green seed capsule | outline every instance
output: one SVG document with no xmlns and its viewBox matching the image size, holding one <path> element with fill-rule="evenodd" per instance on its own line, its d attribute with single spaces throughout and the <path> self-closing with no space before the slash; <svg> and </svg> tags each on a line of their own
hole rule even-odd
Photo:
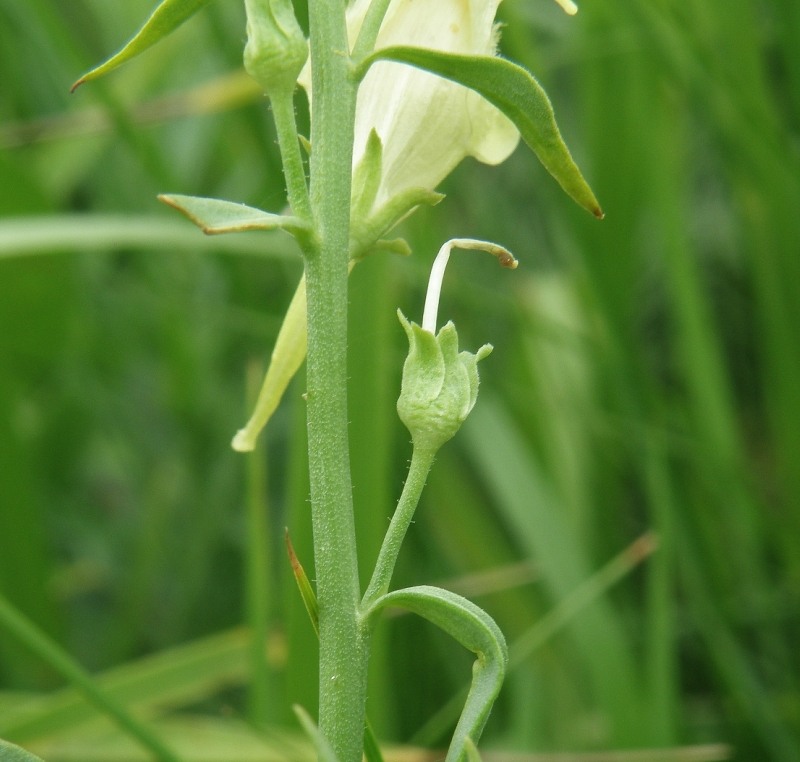
<svg viewBox="0 0 800 762">
<path fill-rule="evenodd" d="M 448 322 L 436 335 L 407 320 L 398 310 L 398 316 L 409 339 L 410 349 L 403 368 L 401 391 L 397 404 L 398 415 L 410 432 L 415 447 L 436 451 L 456 433 L 476 403 L 479 382 L 477 363 L 492 351 L 491 345 L 484 345 L 475 354 L 458 351 L 458 338 L 454 323 Z"/>
</svg>

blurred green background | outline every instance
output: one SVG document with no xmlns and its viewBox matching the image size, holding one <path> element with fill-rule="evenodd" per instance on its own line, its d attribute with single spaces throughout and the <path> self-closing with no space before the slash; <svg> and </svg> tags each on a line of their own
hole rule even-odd
<svg viewBox="0 0 800 762">
<path fill-rule="evenodd" d="M 793 0 L 585 0 L 573 19 L 548 0 L 505 0 L 502 53 L 532 69 L 551 95 L 563 133 L 607 212 L 601 224 L 573 205 L 523 147 L 498 169 L 466 162 L 445 182 L 446 202 L 417 212 L 403 227 L 413 258 L 372 257 L 351 276 L 351 435 L 362 574 L 368 574 L 403 479 L 411 448 L 393 410 L 406 343 L 394 310 L 419 320 L 429 263 L 444 239 L 474 235 L 511 247 L 522 263 L 513 275 L 472 254 L 453 258 L 439 316 L 455 319 L 466 348 L 492 341 L 496 352 L 481 366 L 482 392 L 471 419 L 439 457 L 398 567 L 397 585 L 437 582 L 470 596 L 496 618 L 512 647 L 512 670 L 485 734 L 488 761 L 494 749 L 534 753 L 666 748 L 674 752 L 634 759 L 800 760 L 800 4 Z M 299 703 L 315 713 L 316 645 L 282 549 L 286 526 L 312 578 L 301 377 L 297 379 L 253 458 L 233 454 L 228 442 L 247 416 L 247 377 L 258 379 L 301 271 L 291 240 L 272 233 L 208 239 L 154 199 L 159 191 L 214 196 L 279 211 L 285 196 L 267 103 L 241 72 L 244 9 L 235 0 L 213 3 L 155 49 L 105 80 L 68 95 L 71 82 L 118 47 L 153 9 L 152 0 L 0 0 L 0 591 L 189 759 L 254 760 L 306 756 L 289 705 Z M 382 623 L 375 642 L 369 712 L 379 736 L 390 743 L 443 747 L 455 720 L 446 705 L 468 680 L 470 658 L 439 633 L 405 616 Z M 18 640 L 0 631 L 0 736 L 37 750 L 50 761 L 146 759 Z M 252 645 L 247 624 L 268 629 L 267 649 Z M 265 574 L 252 562 L 260 540 Z"/>
</svg>

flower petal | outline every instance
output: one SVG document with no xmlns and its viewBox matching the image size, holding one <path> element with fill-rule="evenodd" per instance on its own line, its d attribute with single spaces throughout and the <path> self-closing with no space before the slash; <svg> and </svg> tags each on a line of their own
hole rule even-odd
<svg viewBox="0 0 800 762">
<path fill-rule="evenodd" d="M 374 64 L 360 86 L 357 110 L 354 160 L 359 162 L 371 131 L 376 130 L 384 144 L 384 180 L 378 203 L 411 186 L 436 187 L 468 154 L 493 165 L 502 161 L 514 150 L 518 140 L 517 130 L 506 117 L 476 94 L 455 83 L 445 81 L 426 72 L 385 62 Z M 455 53 L 481 55 L 494 54 L 496 46 L 495 13 L 500 0 L 443 0 L 431 4 L 418 0 L 394 0 L 390 6 L 378 37 L 376 48 L 407 44 Z M 352 34 L 358 33 L 366 3 L 359 0 L 350 8 L 356 22 Z"/>
</svg>

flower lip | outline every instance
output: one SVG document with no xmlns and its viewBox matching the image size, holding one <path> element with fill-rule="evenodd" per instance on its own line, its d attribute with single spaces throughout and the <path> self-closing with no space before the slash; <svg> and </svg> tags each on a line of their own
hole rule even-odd
<svg viewBox="0 0 800 762">
<path fill-rule="evenodd" d="M 511 269 L 517 269 L 518 261 L 510 251 L 495 243 L 473 239 L 451 239 L 441 247 L 435 259 L 431 270 L 423 315 L 422 328 L 435 335 L 439 301 L 444 273 L 452 250 L 455 249 L 484 251 L 497 257 L 501 266 Z"/>
</svg>

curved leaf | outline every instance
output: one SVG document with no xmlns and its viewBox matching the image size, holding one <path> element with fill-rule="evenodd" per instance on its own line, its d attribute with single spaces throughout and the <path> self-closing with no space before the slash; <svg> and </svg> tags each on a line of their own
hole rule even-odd
<svg viewBox="0 0 800 762">
<path fill-rule="evenodd" d="M 0 739 L 0 762 L 43 762 L 40 758 L 25 750 L 17 746 L 4 741 Z"/>
<path fill-rule="evenodd" d="M 194 223 L 206 234 L 211 235 L 258 230 L 273 230 L 280 229 L 294 235 L 308 235 L 309 227 L 297 217 L 277 215 L 243 204 L 217 199 L 171 194 L 162 194 L 157 197 L 162 202 L 178 210 Z"/>
<path fill-rule="evenodd" d="M 468 600 L 452 592 L 431 586 L 418 586 L 391 592 L 379 598 L 367 613 L 368 616 L 379 609 L 388 606 L 401 607 L 419 615 L 441 628 L 466 648 L 476 654 L 477 658 L 473 666 L 472 684 L 449 748 L 445 762 L 458 762 L 469 758 L 469 743 L 477 744 L 495 699 L 499 693 L 505 674 L 507 662 L 507 649 L 504 637 L 496 624 L 488 614 Z"/>
<path fill-rule="evenodd" d="M 429 49 L 401 46 L 396 46 L 377 50 L 356 69 L 356 76 L 362 79 L 371 64 L 378 60 L 389 60 L 412 65 L 465 86 L 477 92 L 501 111 L 515 124 L 525 142 L 534 152 L 545 167 L 574 200 L 598 218 L 603 218 L 603 213 L 591 189 L 581 174 L 559 132 L 550 101 L 544 90 L 530 73 L 519 65 L 495 56 L 472 56 L 448 53 Z"/>
<path fill-rule="evenodd" d="M 138 55 L 172 32 L 185 21 L 212 0 L 163 0 L 140 29 L 122 49 L 98 66 L 88 72 L 75 82 L 71 88 L 72 93 L 83 83 L 98 78 L 111 71 Z"/>
</svg>

